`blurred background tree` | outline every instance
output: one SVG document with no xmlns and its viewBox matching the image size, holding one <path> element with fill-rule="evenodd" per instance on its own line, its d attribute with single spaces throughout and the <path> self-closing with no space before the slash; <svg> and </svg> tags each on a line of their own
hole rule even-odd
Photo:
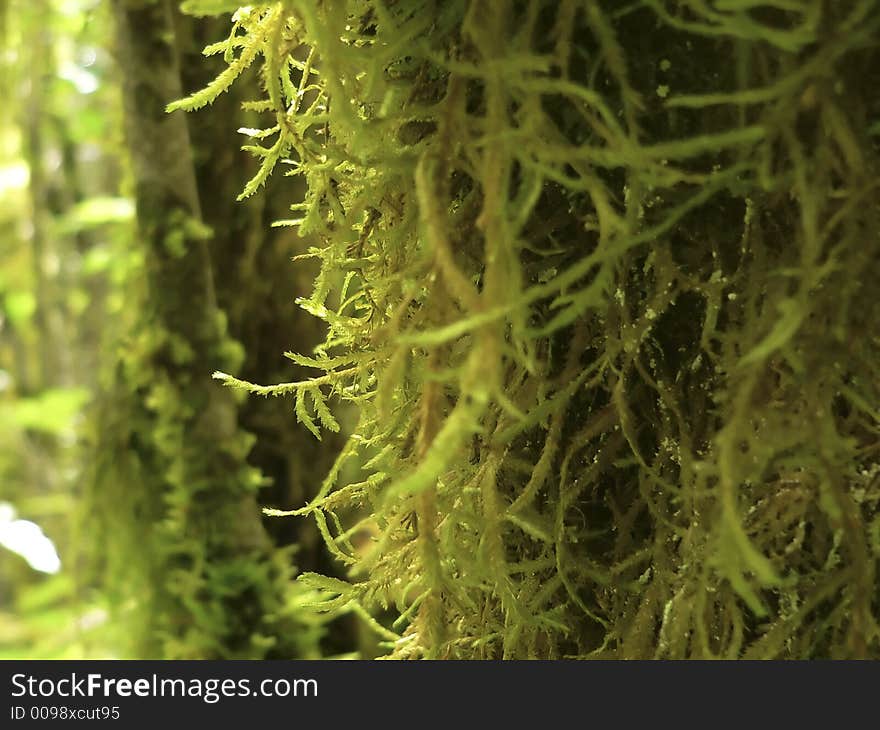
<svg viewBox="0 0 880 730">
<path fill-rule="evenodd" d="M 173 1 L 101 3 L 96 0 L 7 0 L 2 7 L 3 106 L 0 119 L 0 541 L 0 634 L 1 657 L 116 656 L 278 658 L 342 653 L 353 645 L 352 626 L 344 619 L 329 633 L 300 604 L 310 597 L 290 580 L 295 567 L 331 572 L 314 526 L 260 518 L 258 502 L 286 507 L 301 504 L 332 463 L 338 444 L 331 437 L 318 447 L 295 423 L 285 402 L 250 400 L 242 405 L 208 378 L 214 368 L 231 366 L 257 380 L 278 380 L 290 365 L 282 356 L 294 331 L 304 349 L 322 338 L 315 321 L 293 305 L 298 283 L 306 287 L 314 272 L 289 261 L 303 246 L 289 230 L 269 228 L 297 194 L 296 184 L 281 179 L 243 204 L 233 201 L 255 169 L 230 121 L 249 122 L 239 103 L 259 93 L 256 73 L 221 102 L 217 115 L 166 117 L 164 105 L 183 92 L 201 87 L 221 65 L 200 57 L 204 44 L 227 33 L 229 18 L 195 19 L 181 14 Z M 51 545 L 61 564 L 33 552 Z M 15 542 L 24 533 L 45 539 Z"/>
</svg>

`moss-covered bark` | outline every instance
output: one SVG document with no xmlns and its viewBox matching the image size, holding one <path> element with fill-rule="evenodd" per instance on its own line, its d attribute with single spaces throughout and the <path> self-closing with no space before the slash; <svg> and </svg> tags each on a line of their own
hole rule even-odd
<svg viewBox="0 0 880 730">
<path fill-rule="evenodd" d="M 246 68 L 259 63 L 265 88 L 263 128 L 249 131 L 260 169 L 242 195 L 253 195 L 277 165 L 307 180 L 308 194 L 285 223 L 320 239 L 321 272 L 301 306 L 327 324 L 326 343 L 294 361 L 324 374 L 267 387 L 218 373 L 225 383 L 260 395 L 294 395 L 296 418 L 312 432 L 339 427 L 326 401 L 334 396 L 356 405 L 362 418 L 317 496 L 291 514 L 314 517 L 331 554 L 350 571 L 347 581 L 308 574 L 301 581 L 322 594 L 326 611 L 396 608 L 395 624 L 368 622 L 398 657 L 863 657 L 880 655 L 878 403 L 878 310 L 871 284 L 879 274 L 880 5 L 874 0 L 775 2 L 473 0 L 396 2 L 293 0 L 241 8 L 229 39 L 216 46 L 230 65 L 214 82 L 171 107 L 197 110 L 218 98 Z"/>
<path fill-rule="evenodd" d="M 186 116 L 203 219 L 212 231 L 209 248 L 218 305 L 227 315 L 229 335 L 241 345 L 244 359 L 239 370 L 245 378 L 268 383 L 286 377 L 291 362 L 282 353 L 291 346 L 290 333 L 294 333 L 296 349 L 309 350 L 323 341 L 323 324 L 294 304 L 295 292 L 307 290 L 318 266 L 297 264 L 291 259 L 307 249 L 302 240 L 290 229 L 270 227 L 274 221 L 287 215 L 292 198 L 300 198 L 306 193 L 301 181 L 278 178 L 269 181 L 261 195 L 234 202 L 246 181 L 256 173 L 259 164 L 241 146 L 242 136 L 231 121 L 248 128 L 259 122 L 259 114 L 241 109 L 242 103 L 259 98 L 262 92 L 260 74 L 253 72 L 245 75 L 233 89 L 216 101 L 213 114 Z M 260 493 L 261 503 L 285 507 L 300 504 L 312 497 L 332 463 L 344 439 L 329 433 L 320 444 L 290 418 L 290 404 L 272 399 L 251 399 L 240 405 L 237 417 L 241 428 L 255 437 L 247 462 L 259 470 L 266 483 Z M 225 67 L 221 56 L 204 59 L 202 47 L 227 31 L 228 17 L 204 19 L 176 12 L 174 22 L 181 62 L 181 85 L 186 89 L 200 89 Z M 295 563 L 300 570 L 334 571 L 335 567 L 326 554 L 318 530 L 310 522 L 269 519 L 263 520 L 275 546 L 295 546 Z M 343 619 L 325 634 L 322 649 L 332 654 L 352 648 L 351 624 Z"/>
<path fill-rule="evenodd" d="M 263 527 L 255 495 L 263 480 L 259 471 L 246 463 L 253 439 L 239 428 L 236 399 L 214 387 L 207 376 L 220 363 L 242 367 L 243 348 L 229 336 L 226 316 L 219 305 L 210 252 L 213 236 L 203 220 L 199 189 L 186 120 L 164 114 L 165 103 L 181 94 L 181 74 L 171 2 L 120 0 L 114 3 L 118 60 L 123 73 L 127 141 L 131 156 L 140 242 L 145 251 L 143 279 L 130 285 L 139 310 L 130 335 L 122 342 L 98 423 L 99 444 L 93 500 L 105 527 L 107 559 L 122 608 L 129 611 L 134 656 L 173 658 L 249 658 L 298 656 L 314 650 L 317 635 L 298 621 L 290 586 L 292 568 L 289 553 L 276 551 Z"/>
</svg>

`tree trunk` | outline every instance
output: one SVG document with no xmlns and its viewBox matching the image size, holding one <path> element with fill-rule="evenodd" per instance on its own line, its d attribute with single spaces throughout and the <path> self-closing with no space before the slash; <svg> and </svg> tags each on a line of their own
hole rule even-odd
<svg viewBox="0 0 880 730">
<path fill-rule="evenodd" d="M 210 379 L 211 370 L 241 364 L 241 347 L 227 335 L 226 315 L 218 307 L 209 252 L 210 231 L 203 222 L 198 188 L 186 118 L 164 113 L 166 103 L 181 96 L 181 76 L 172 7 L 169 1 L 117 0 L 113 5 L 117 31 L 118 60 L 123 75 L 127 143 L 132 163 L 140 243 L 146 253 L 138 321 L 131 339 L 126 342 L 99 420 L 96 499 L 105 517 L 109 564 L 120 598 L 138 596 L 131 622 L 137 629 L 132 653 L 139 657 L 188 658 L 241 658 L 286 657 L 308 654 L 309 639 L 286 609 L 290 575 L 286 559 L 275 551 L 262 525 L 255 494 L 262 477 L 245 461 L 253 438 L 238 429 L 235 399 Z"/>
</svg>

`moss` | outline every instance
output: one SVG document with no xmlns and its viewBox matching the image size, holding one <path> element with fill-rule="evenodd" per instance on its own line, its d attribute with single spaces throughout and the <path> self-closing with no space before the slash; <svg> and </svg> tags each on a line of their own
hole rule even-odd
<svg viewBox="0 0 880 730">
<path fill-rule="evenodd" d="M 865 83 L 861 69 L 879 68 L 880 11 L 873 0 L 821 3 L 588 2 L 295 0 L 254 5 L 235 14 L 232 34 L 209 50 L 227 55 L 230 71 L 172 108 L 199 109 L 225 90 L 246 66 L 260 63 L 267 96 L 249 106 L 265 114 L 265 128 L 249 131 L 261 168 L 243 194 L 253 194 L 277 165 L 307 181 L 308 193 L 285 224 L 321 241 L 307 253 L 323 262 L 312 293 L 299 303 L 326 324 L 328 338 L 313 354 L 292 358 L 308 373 L 289 383 L 262 387 L 219 373 L 224 383 L 262 395 L 296 394 L 296 417 L 311 430 L 336 424 L 324 402 L 332 398 L 355 404 L 361 419 L 318 495 L 293 515 L 315 518 L 329 550 L 350 573 L 348 582 L 308 574 L 300 580 L 323 595 L 324 611 L 397 609 L 394 625 L 377 627 L 393 657 L 799 658 L 880 656 L 876 529 L 880 490 L 876 472 L 878 425 L 878 308 L 869 285 L 880 275 L 878 249 L 877 87 Z"/>
<path fill-rule="evenodd" d="M 126 89 L 126 121 L 136 190 L 139 244 L 144 254 L 144 270 L 127 282 L 133 316 L 110 370 L 103 374 L 104 394 L 96 408 L 94 465 L 89 481 L 89 528 L 103 549 L 101 556 L 117 611 L 128 630 L 122 651 L 138 658 L 235 659 L 310 657 L 317 653 L 321 620 L 301 606 L 311 597 L 309 590 L 293 582 L 295 569 L 290 550 L 276 550 L 262 524 L 255 493 L 265 482 L 262 472 L 247 462 L 255 437 L 239 428 L 238 398 L 213 386 L 206 374 L 214 366 L 241 368 L 244 348 L 229 335 L 226 316 L 218 306 L 207 240 L 212 232 L 202 221 L 199 194 L 186 125 L 150 108 L 143 111 L 139 83 L 150 85 L 153 99 L 176 96 L 181 88 L 171 5 L 167 2 L 114 4 Z"/>
</svg>

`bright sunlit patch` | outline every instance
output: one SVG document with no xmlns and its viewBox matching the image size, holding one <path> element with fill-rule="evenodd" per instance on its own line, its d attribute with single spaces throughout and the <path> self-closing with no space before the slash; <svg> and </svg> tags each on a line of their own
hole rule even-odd
<svg viewBox="0 0 880 730">
<path fill-rule="evenodd" d="M 0 194 L 15 190 L 22 190 L 26 188 L 29 182 L 30 175 L 29 168 L 25 162 L 17 162 L 9 165 L 0 166 Z"/>
<path fill-rule="evenodd" d="M 53 542 L 46 536 L 38 525 L 30 521 L 17 519 L 15 510 L 11 504 L 4 502 L 0 502 L 0 545 L 20 555 L 37 571 L 54 574 L 60 570 L 61 563 Z"/>
<path fill-rule="evenodd" d="M 79 93 L 85 95 L 93 93 L 98 89 L 99 83 L 98 78 L 88 70 L 72 63 L 65 63 L 57 74 L 64 79 L 73 83 Z"/>
<path fill-rule="evenodd" d="M 97 52 L 95 48 L 87 47 L 80 50 L 80 63 L 83 68 L 89 68 L 97 61 Z"/>
</svg>

